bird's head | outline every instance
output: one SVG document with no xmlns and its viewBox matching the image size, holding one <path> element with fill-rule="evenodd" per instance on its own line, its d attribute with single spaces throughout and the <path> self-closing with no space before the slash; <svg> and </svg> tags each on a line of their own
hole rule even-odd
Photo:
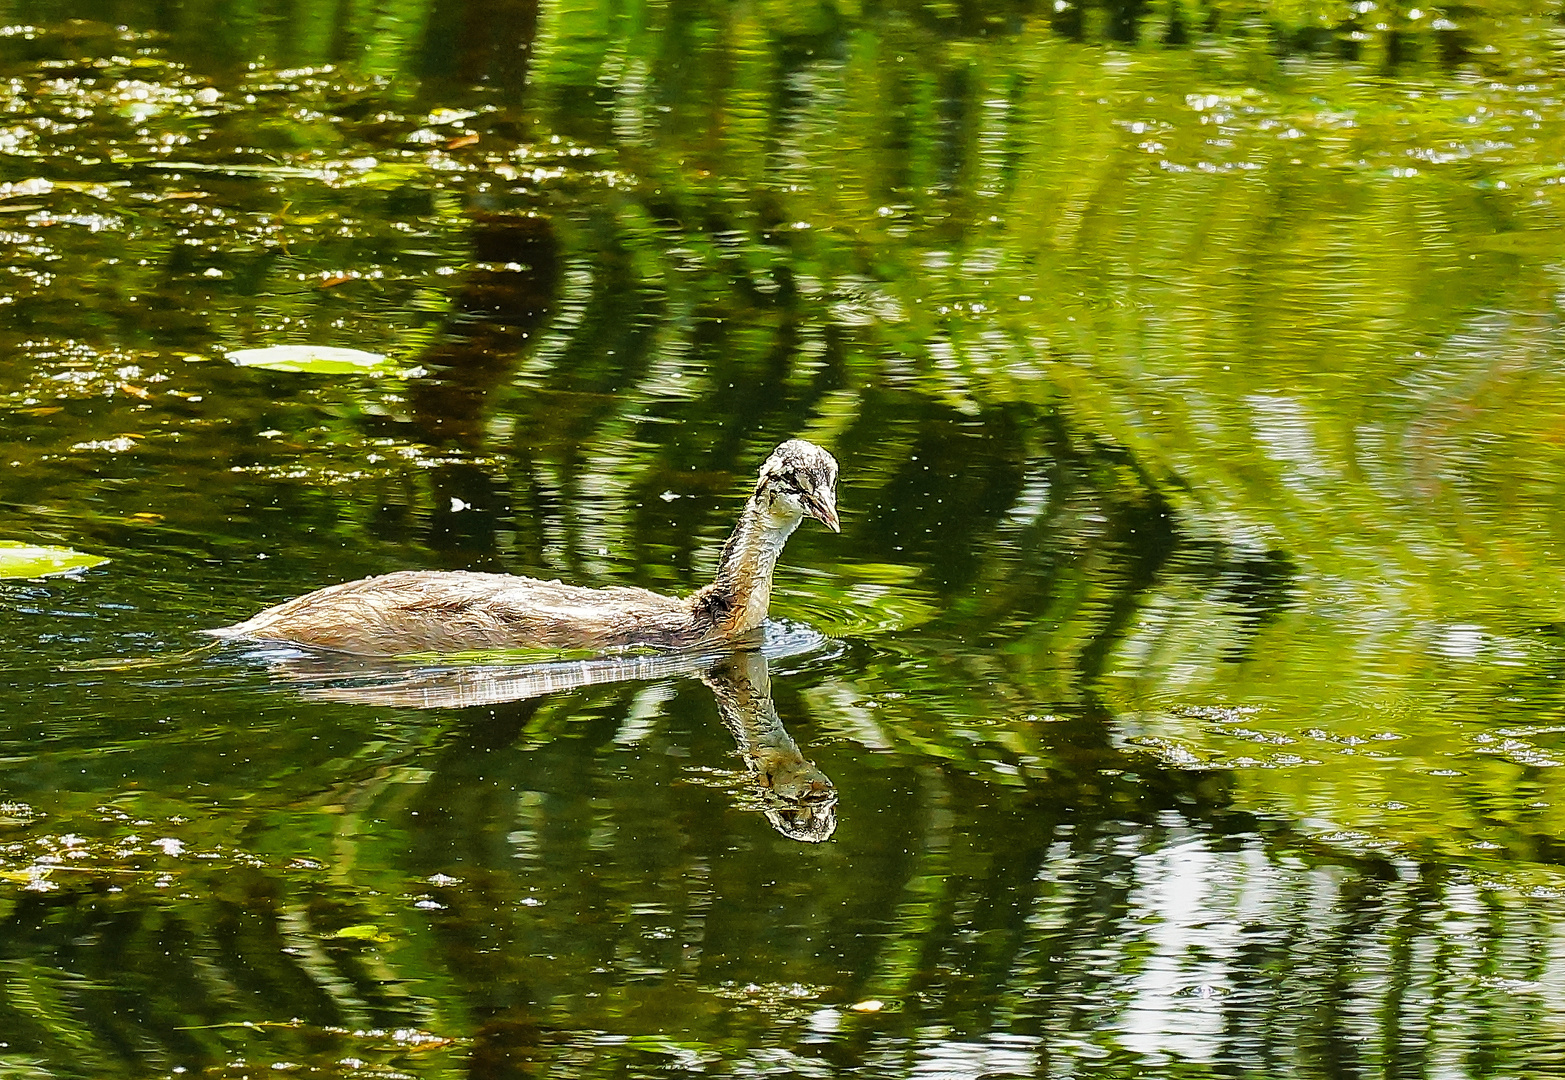
<svg viewBox="0 0 1565 1080">
<path fill-rule="evenodd" d="M 817 519 L 835 532 L 840 531 L 836 507 L 837 462 L 830 453 L 807 441 L 794 439 L 781 444 L 762 466 L 753 497 L 768 509 L 795 517 L 808 516 Z"/>
</svg>

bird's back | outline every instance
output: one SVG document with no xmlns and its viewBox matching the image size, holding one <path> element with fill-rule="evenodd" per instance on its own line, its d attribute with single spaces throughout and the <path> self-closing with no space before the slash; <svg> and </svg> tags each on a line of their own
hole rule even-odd
<svg viewBox="0 0 1565 1080">
<path fill-rule="evenodd" d="M 638 588 L 595 589 L 518 576 L 460 571 L 406 571 L 335 585 L 267 609 L 243 622 L 211 631 L 215 636 L 283 641 L 361 655 L 391 655 L 501 648 L 602 648 L 630 644 L 682 646 L 700 638 L 687 603 Z"/>
</svg>

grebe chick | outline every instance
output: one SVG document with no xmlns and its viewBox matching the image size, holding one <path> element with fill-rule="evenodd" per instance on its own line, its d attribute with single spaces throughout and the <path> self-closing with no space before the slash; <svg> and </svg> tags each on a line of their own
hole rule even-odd
<svg viewBox="0 0 1565 1080">
<path fill-rule="evenodd" d="M 331 586 L 269 608 L 240 623 L 204 632 L 220 638 L 280 641 L 352 654 L 383 656 L 506 648 L 601 648 L 639 645 L 677 647 L 738 637 L 761 626 L 767 614 L 774 569 L 785 542 L 807 515 L 840 532 L 835 502 L 838 466 L 831 453 L 798 438 L 782 443 L 763 464 L 754 489 L 722 550 L 714 581 L 687 598 L 670 597 L 635 587 L 594 589 L 512 575 L 457 571 L 404 571 Z"/>
</svg>

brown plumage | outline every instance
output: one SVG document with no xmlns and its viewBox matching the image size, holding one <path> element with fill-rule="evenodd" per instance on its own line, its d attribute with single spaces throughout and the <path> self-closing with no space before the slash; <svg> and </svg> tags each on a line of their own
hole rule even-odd
<svg viewBox="0 0 1565 1080">
<path fill-rule="evenodd" d="M 785 542 L 806 515 L 838 531 L 835 498 L 837 463 L 829 453 L 803 440 L 791 440 L 778 447 L 761 468 L 757 483 L 722 551 L 715 580 L 688 598 L 672 598 L 638 588 L 593 589 L 518 576 L 458 571 L 404 571 L 331 586 L 264 610 L 244 622 L 206 632 L 221 638 L 273 640 L 361 655 L 392 655 L 505 648 L 600 648 L 634 645 L 675 647 L 736 637 L 760 626 L 766 617 L 774 568 Z"/>
</svg>

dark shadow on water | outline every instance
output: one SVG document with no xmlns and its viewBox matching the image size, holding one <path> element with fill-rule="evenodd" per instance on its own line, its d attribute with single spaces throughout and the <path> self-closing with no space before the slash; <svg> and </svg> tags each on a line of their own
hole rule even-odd
<svg viewBox="0 0 1565 1080">
<path fill-rule="evenodd" d="M 452 310 L 437 341 L 418 356 L 418 366 L 426 373 L 409 384 L 412 425 L 421 443 L 463 455 L 487 453 L 488 427 L 494 391 L 505 384 L 530 349 L 555 308 L 561 273 L 559 244 L 550 219 L 536 215 L 498 213 L 476 208 L 470 212 L 470 238 L 474 260 L 452 297 Z M 433 501 L 428 527 L 429 545 L 467 568 L 500 563 L 495 530 L 512 516 L 512 492 L 492 469 L 459 457 L 430 472 Z"/>
</svg>

